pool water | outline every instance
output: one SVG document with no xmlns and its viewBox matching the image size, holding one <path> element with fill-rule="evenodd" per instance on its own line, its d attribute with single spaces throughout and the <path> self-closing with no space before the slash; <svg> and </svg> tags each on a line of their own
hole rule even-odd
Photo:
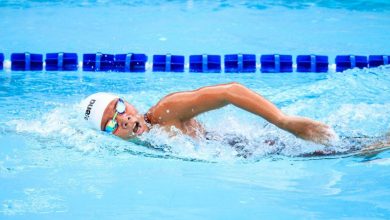
<svg viewBox="0 0 390 220">
<path fill-rule="evenodd" d="M 89 129 L 83 122 L 79 102 L 91 93 L 102 91 L 117 93 L 135 105 L 141 112 L 145 112 L 160 99 L 171 92 L 189 90 L 208 85 L 237 81 L 268 98 L 286 113 L 310 117 L 328 124 L 342 137 L 365 137 L 366 142 L 374 142 L 390 131 L 390 65 L 371 69 L 354 69 L 339 73 L 330 72 L 325 74 L 311 73 L 266 74 L 258 72 L 248 74 L 154 73 L 149 70 L 143 73 L 87 72 L 0 72 L 0 219 L 343 219 L 390 219 L 390 150 L 361 154 L 359 143 L 340 141 L 330 148 L 303 141 L 255 116 L 231 106 L 204 114 L 198 118 L 208 131 L 243 137 L 247 140 L 244 148 L 252 153 L 244 158 L 236 149 L 220 141 L 193 140 L 181 135 L 171 138 L 157 128 L 140 138 L 151 143 L 153 148 L 129 142 Z M 390 4 L 386 1 L 244 1 L 138 1 L 134 4 L 123 1 L 1 1 L 0 6 L 0 26 L 7 27 L 1 37 L 0 47 L 7 57 L 13 52 L 33 52 L 40 53 L 64 51 L 82 53 L 100 52 L 113 53 L 139 52 L 148 54 L 150 61 L 153 54 L 224 54 L 241 52 L 258 54 L 277 53 L 294 55 L 311 53 L 329 55 L 331 62 L 337 54 L 389 54 Z M 338 155 L 316 157 L 302 157 L 318 150 L 334 150 Z M 276 144 L 271 146 L 263 142 L 269 139 L 276 140 Z"/>
</svg>

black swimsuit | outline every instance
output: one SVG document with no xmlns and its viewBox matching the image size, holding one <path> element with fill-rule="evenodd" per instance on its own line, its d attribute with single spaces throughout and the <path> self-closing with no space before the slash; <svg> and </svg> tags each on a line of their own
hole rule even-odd
<svg viewBox="0 0 390 220">
<path fill-rule="evenodd" d="M 221 142 L 230 146 L 237 151 L 237 156 L 246 158 L 252 155 L 254 153 L 249 149 L 246 147 L 249 145 L 249 141 L 245 136 L 237 134 L 229 133 L 223 134 L 219 134 L 216 132 L 208 132 L 206 131 L 204 136 L 206 140 L 214 141 L 218 141 Z"/>
</svg>

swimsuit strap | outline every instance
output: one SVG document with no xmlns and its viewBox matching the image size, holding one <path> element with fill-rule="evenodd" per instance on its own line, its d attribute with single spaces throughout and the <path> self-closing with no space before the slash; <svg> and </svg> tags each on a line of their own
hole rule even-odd
<svg viewBox="0 0 390 220">
<path fill-rule="evenodd" d="M 152 125 L 150 119 L 148 117 L 147 113 L 144 114 L 144 119 L 146 123 L 146 125 L 149 127 L 147 128 L 151 128 Z"/>
</svg>

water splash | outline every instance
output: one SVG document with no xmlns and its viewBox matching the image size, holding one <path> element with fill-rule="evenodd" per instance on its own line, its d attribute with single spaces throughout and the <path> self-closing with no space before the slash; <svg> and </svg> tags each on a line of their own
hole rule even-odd
<svg viewBox="0 0 390 220">
<path fill-rule="evenodd" d="M 104 150 L 108 152 L 123 153 L 130 153 L 134 155 L 150 156 L 154 157 L 189 158 L 195 160 L 218 161 L 226 161 L 246 158 L 257 159 L 271 155 L 297 156 L 325 150 L 330 151 L 323 146 L 299 139 L 275 126 L 261 120 L 257 122 L 253 123 L 250 118 L 244 119 L 231 116 L 215 125 L 209 132 L 214 136 L 207 138 L 194 139 L 176 131 L 177 135 L 172 137 L 162 129 L 157 126 L 148 133 L 140 137 L 139 142 L 135 141 L 127 142 L 101 132 L 92 130 L 83 122 L 81 115 L 76 112 L 80 110 L 78 105 L 71 105 L 57 108 L 35 120 L 16 120 L 9 122 L 11 127 L 15 127 L 15 131 L 29 136 L 39 143 L 41 147 L 48 148 L 60 147 L 74 149 L 83 153 L 98 152 Z M 346 152 L 351 150 L 351 146 L 335 146 L 331 150 L 337 152 Z M 218 132 L 225 128 L 225 133 Z M 246 124 L 244 129 L 241 124 Z M 336 116 L 332 115 L 330 120 Z M 353 117 L 353 114 L 347 117 Z"/>
</svg>

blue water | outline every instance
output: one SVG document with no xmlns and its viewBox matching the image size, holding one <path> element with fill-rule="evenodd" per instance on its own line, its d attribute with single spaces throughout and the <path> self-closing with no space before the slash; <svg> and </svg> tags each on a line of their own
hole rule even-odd
<svg viewBox="0 0 390 220">
<path fill-rule="evenodd" d="M 197 141 L 181 136 L 171 139 L 157 128 L 141 139 L 167 147 L 155 149 L 128 142 L 88 129 L 83 122 L 78 103 L 89 94 L 99 91 L 119 93 L 144 112 L 161 98 L 171 92 L 194 89 L 206 85 L 236 81 L 245 85 L 271 100 L 286 113 L 310 117 L 328 124 L 341 136 L 368 136 L 375 140 L 390 130 L 390 66 L 371 69 L 349 70 L 342 73 L 241 74 L 145 73 L 33 72 L 0 72 L 0 219 L 390 219 L 390 150 L 363 155 L 357 151 L 350 153 L 351 146 L 338 143 L 330 148 L 340 155 L 308 158 L 299 155 L 327 148 L 298 139 L 261 119 L 231 106 L 204 114 L 198 118 L 208 130 L 244 136 L 249 141 L 246 147 L 254 154 L 247 158 L 240 157 L 235 149 L 218 141 Z M 116 1 L 70 1 L 65 3 L 58 1 L 1 1 L 0 6 L 0 25 L 3 29 L 0 47 L 7 57 L 13 52 L 48 52 L 65 51 L 82 53 L 100 51 L 109 53 L 140 52 L 150 55 L 169 52 L 175 54 L 220 54 L 242 52 L 260 54 L 268 53 L 305 54 L 315 53 L 329 55 L 332 60 L 336 54 L 390 54 L 390 4 L 386 1 L 242 1 L 152 1 L 132 3 Z M 264 139 L 279 140 L 273 147 L 264 143 Z"/>
</svg>

